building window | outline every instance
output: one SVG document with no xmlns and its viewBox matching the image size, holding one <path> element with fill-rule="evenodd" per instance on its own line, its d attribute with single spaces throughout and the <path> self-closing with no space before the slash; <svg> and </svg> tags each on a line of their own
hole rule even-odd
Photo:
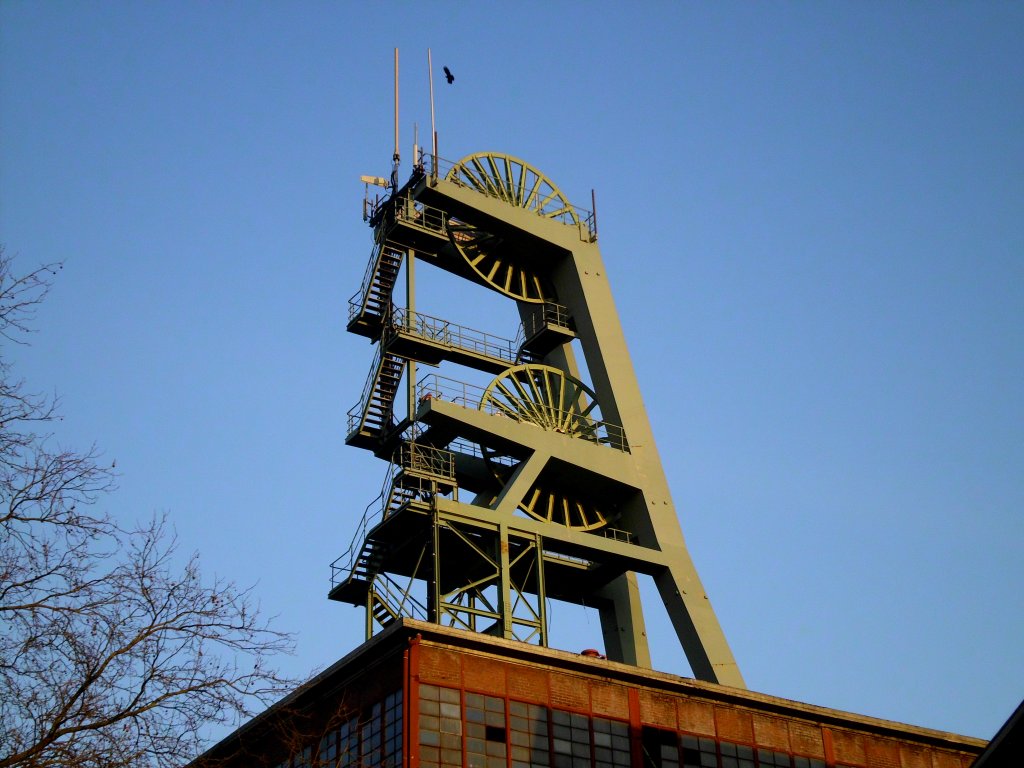
<svg viewBox="0 0 1024 768">
<path fill-rule="evenodd" d="M 728 742 L 720 742 L 721 762 L 721 768 L 754 768 L 754 752 L 753 747 L 746 745 L 741 745 Z"/>
<path fill-rule="evenodd" d="M 358 735 L 359 731 L 357 719 L 353 718 L 327 734 L 321 742 L 319 757 L 319 765 L 323 768 L 351 768 L 358 763 Z"/>
<path fill-rule="evenodd" d="M 384 704 L 384 742 L 383 747 L 385 768 L 399 768 L 402 764 L 402 692 L 399 690 L 386 697 Z"/>
<path fill-rule="evenodd" d="M 505 701 L 501 698 L 471 693 L 465 693 L 465 709 L 466 763 L 468 768 L 505 768 L 507 755 L 507 727 L 505 715 Z"/>
<path fill-rule="evenodd" d="M 682 738 L 682 768 L 716 768 L 718 764 L 716 744 L 715 739 L 685 735 Z"/>
<path fill-rule="evenodd" d="M 758 765 L 762 768 L 790 768 L 791 764 L 791 759 L 788 753 L 774 751 L 763 749 L 757 749 Z"/>
<path fill-rule="evenodd" d="M 419 707 L 420 711 L 419 734 L 421 768 L 462 768 L 462 724 L 460 704 L 460 692 L 456 689 L 445 688 L 429 685 L 419 685 Z"/>
<path fill-rule="evenodd" d="M 794 756 L 793 761 L 794 768 L 826 768 L 826 765 L 825 761 L 819 759 L 800 756 Z"/>
<path fill-rule="evenodd" d="M 678 734 L 674 731 L 668 731 L 650 727 L 644 727 L 642 731 L 642 748 L 645 768 L 679 768 L 681 757 Z"/>
<path fill-rule="evenodd" d="M 630 768 L 631 760 L 629 737 L 629 729 L 626 723 L 598 718 L 593 718 L 593 737 L 595 764 L 595 768 Z"/>
<path fill-rule="evenodd" d="M 589 723 L 589 718 L 585 715 L 557 710 L 552 710 L 552 743 L 555 768 L 590 768 L 591 756 L 591 741 Z"/>
<path fill-rule="evenodd" d="M 510 737 L 512 757 L 512 768 L 547 768 L 550 764 L 549 717 L 547 707 L 529 704 L 521 702 L 509 701 L 510 717 Z"/>
<path fill-rule="evenodd" d="M 380 767 L 381 755 L 382 711 L 382 704 L 378 703 L 373 705 L 369 718 L 362 726 L 360 736 L 360 747 L 361 765 L 367 768 L 376 768 Z"/>
</svg>

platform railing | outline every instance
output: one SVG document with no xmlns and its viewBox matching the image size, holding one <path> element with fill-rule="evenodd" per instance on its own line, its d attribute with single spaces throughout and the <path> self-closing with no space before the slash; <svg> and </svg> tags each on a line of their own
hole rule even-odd
<svg viewBox="0 0 1024 768">
<path fill-rule="evenodd" d="M 431 446 L 414 443 L 404 443 L 398 448 L 397 464 L 408 473 L 425 475 L 446 480 L 455 480 L 455 458 L 452 451 Z"/>
<path fill-rule="evenodd" d="M 391 314 L 391 328 L 417 336 L 425 340 L 449 347 L 457 348 L 485 356 L 505 361 L 511 364 L 515 362 L 517 347 L 515 341 L 435 317 L 395 306 Z"/>
<path fill-rule="evenodd" d="M 395 220 L 433 232 L 439 235 L 446 235 L 448 216 L 443 210 L 417 202 L 408 193 L 395 201 Z"/>
<path fill-rule="evenodd" d="M 516 340 L 522 343 L 531 339 L 546 328 L 551 327 L 565 328 L 570 331 L 574 329 L 571 316 L 566 306 L 552 302 L 545 302 L 523 320 L 520 333 L 520 338 Z"/>
<path fill-rule="evenodd" d="M 418 404 L 433 399 L 448 401 L 467 408 L 476 410 L 487 388 L 453 379 L 436 374 L 429 374 L 421 379 L 416 386 L 416 397 Z"/>
<path fill-rule="evenodd" d="M 499 454 L 494 455 L 488 454 L 486 456 L 480 445 L 463 438 L 457 438 L 448 444 L 447 448 L 455 454 L 481 459 L 485 459 L 489 462 L 493 463 L 502 464 L 506 466 L 514 466 L 518 461 L 510 456 Z"/>
</svg>

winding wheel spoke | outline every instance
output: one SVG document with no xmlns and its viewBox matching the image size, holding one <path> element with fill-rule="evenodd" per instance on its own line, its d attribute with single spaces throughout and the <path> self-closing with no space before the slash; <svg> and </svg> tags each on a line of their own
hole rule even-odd
<svg viewBox="0 0 1024 768">
<path fill-rule="evenodd" d="M 574 209 L 561 192 L 546 176 L 519 159 L 502 153 L 478 153 L 464 158 L 448 172 L 446 179 L 499 199 L 513 206 L 534 212 L 547 218 L 563 218 L 567 223 L 578 224 L 579 219 Z M 501 293 L 521 301 L 539 303 L 552 298 L 539 271 L 510 249 L 502 249 L 498 239 L 468 224 L 449 225 L 449 238 L 456 249 L 485 283 Z"/>
<path fill-rule="evenodd" d="M 509 369 L 497 377 L 486 390 L 480 402 L 480 409 L 499 413 L 517 421 L 534 424 L 541 428 L 593 441 L 597 425 L 589 416 L 597 404 L 594 392 L 586 385 L 557 368 L 545 365 L 521 365 Z M 561 488 L 547 486 L 542 478 L 525 495 L 519 506 L 520 511 L 537 520 L 558 524 L 575 530 L 594 530 L 605 526 L 608 521 L 603 512 L 592 502 L 566 494 Z M 495 450 L 482 445 L 482 454 L 492 474 L 503 485 L 509 481 L 516 467 Z"/>
</svg>

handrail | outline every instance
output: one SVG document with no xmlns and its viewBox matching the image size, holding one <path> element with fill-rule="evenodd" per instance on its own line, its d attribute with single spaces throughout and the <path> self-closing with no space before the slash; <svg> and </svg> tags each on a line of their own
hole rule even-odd
<svg viewBox="0 0 1024 768">
<path fill-rule="evenodd" d="M 419 618 L 425 620 L 428 614 L 426 606 L 410 593 L 409 589 L 404 589 L 393 579 L 385 574 L 380 574 L 380 578 L 375 581 L 375 588 L 380 599 L 393 611 L 401 615 L 406 615 L 410 618 Z"/>
<path fill-rule="evenodd" d="M 407 192 L 403 197 L 395 200 L 395 220 L 405 222 L 409 224 L 438 234 L 447 236 L 447 214 L 441 209 L 421 203 L 412 198 Z"/>
<path fill-rule="evenodd" d="M 599 531 L 605 537 L 617 541 L 629 544 L 633 542 L 635 536 L 630 532 L 625 530 L 608 527 L 605 527 Z"/>
<path fill-rule="evenodd" d="M 350 321 L 361 308 L 365 301 L 384 247 L 384 242 L 375 242 L 371 251 L 371 255 L 358 290 L 349 300 L 350 309 L 349 314 Z M 355 312 L 352 311 L 355 306 Z"/>
<path fill-rule="evenodd" d="M 421 403 L 431 399 L 436 399 L 448 401 L 476 411 L 486 388 L 435 374 L 428 374 L 417 383 L 415 390 L 417 402 Z"/>
<path fill-rule="evenodd" d="M 566 329 L 572 331 L 574 326 L 569 310 L 566 306 L 552 302 L 545 302 L 524 319 L 521 327 L 522 331 L 523 343 L 531 339 L 541 331 L 550 326 Z"/>
<path fill-rule="evenodd" d="M 486 456 L 479 444 L 459 437 L 448 443 L 448 449 L 456 454 L 482 459 L 486 459 L 488 462 L 501 464 L 508 466 L 514 466 L 518 461 L 512 457 L 501 454 L 490 455 Z"/>
<path fill-rule="evenodd" d="M 371 528 L 375 526 L 378 518 L 382 519 L 393 480 L 398 471 L 394 465 L 389 465 L 380 493 L 366 507 L 348 548 L 331 563 L 331 580 L 332 588 L 344 582 L 352 572 L 365 544 L 366 534 Z M 342 560 L 346 561 L 344 565 L 338 565 Z"/>
<path fill-rule="evenodd" d="M 480 408 L 486 388 L 433 374 L 429 374 L 418 382 L 415 389 L 417 402 L 422 403 L 432 399 L 445 400 L 472 410 L 482 410 L 487 413 L 512 418 L 511 414 L 487 402 Z M 587 417 L 579 422 L 585 425 L 585 430 L 575 432 L 573 436 L 601 445 L 605 445 L 623 452 L 629 452 L 629 446 L 622 426 L 605 421 Z M 562 412 L 557 410 L 552 411 L 557 415 L 570 416 L 569 412 Z"/>
<path fill-rule="evenodd" d="M 413 334 L 426 340 L 438 343 L 444 346 L 457 348 L 511 363 L 515 363 L 516 349 L 515 341 L 447 321 L 441 318 L 430 316 L 403 308 L 393 308 L 391 328 Z"/>
<path fill-rule="evenodd" d="M 376 380 L 379 375 L 383 360 L 384 348 L 378 345 L 374 360 L 366 380 L 358 403 L 347 412 L 348 420 L 348 433 L 350 434 L 359 426 L 368 406 Z"/>
<path fill-rule="evenodd" d="M 406 472 L 429 475 L 447 480 L 455 480 L 455 459 L 452 451 L 413 442 L 408 442 L 401 445 L 396 453 L 397 464 Z"/>
</svg>

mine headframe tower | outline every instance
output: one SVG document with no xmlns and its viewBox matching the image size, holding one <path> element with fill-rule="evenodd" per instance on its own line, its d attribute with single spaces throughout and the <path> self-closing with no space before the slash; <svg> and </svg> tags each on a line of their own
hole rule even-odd
<svg viewBox="0 0 1024 768">
<path fill-rule="evenodd" d="M 686 547 L 598 250 L 595 215 L 571 205 L 545 174 L 509 155 L 490 152 L 471 155 L 452 165 L 435 157 L 403 186 L 367 208 L 375 238 L 361 289 L 350 300 L 348 330 L 375 342 L 377 353 L 359 402 L 349 413 L 347 444 L 367 449 L 390 464 L 381 498 L 367 509 L 349 550 L 333 563 L 331 599 L 366 607 L 366 637 L 404 616 L 547 646 L 549 598 L 598 608 L 607 656 L 615 661 L 651 666 L 636 574 L 652 576 L 696 678 L 743 688 L 743 680 Z M 517 302 L 521 324 L 517 339 L 505 339 L 415 311 L 414 262 L 439 268 Z M 432 373 L 417 380 L 416 365 L 468 368 L 492 379 L 479 386 Z M 406 306 L 396 305 L 394 290 L 405 272 Z M 574 349 L 582 350 L 584 375 Z"/>
</svg>

